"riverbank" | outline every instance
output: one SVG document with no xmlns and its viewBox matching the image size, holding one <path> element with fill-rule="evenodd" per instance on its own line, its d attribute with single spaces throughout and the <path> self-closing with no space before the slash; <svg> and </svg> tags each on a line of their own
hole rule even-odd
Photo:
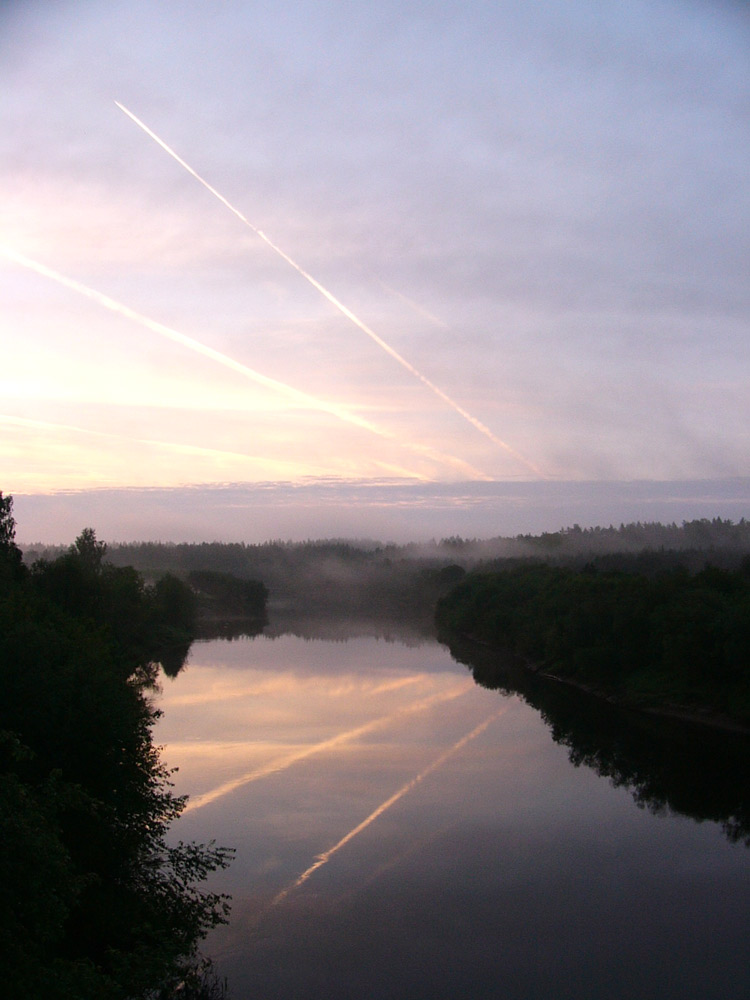
<svg viewBox="0 0 750 1000">
<path fill-rule="evenodd" d="M 435 621 L 442 636 L 462 635 L 493 649 L 513 654 L 532 671 L 556 681 L 574 686 L 620 706 L 741 732 L 750 732 L 750 577 L 743 571 L 732 572 L 709 568 L 694 576 L 675 570 L 651 578 L 634 574 L 601 573 L 534 565 L 488 574 L 471 574 L 438 604 Z"/>
<path fill-rule="evenodd" d="M 726 714 L 715 711 L 707 707 L 662 703 L 648 703 L 628 698 L 622 694 L 591 683 L 585 683 L 555 673 L 551 670 L 467 633 L 458 633 L 452 636 L 438 633 L 439 641 L 455 652 L 454 643 L 456 639 L 469 649 L 474 648 L 486 657 L 494 655 L 498 657 L 498 672 L 495 679 L 501 687 L 508 671 L 508 657 L 512 657 L 513 667 L 535 677 L 544 679 L 584 693 L 609 705 L 622 710 L 708 727 L 713 729 L 750 737 L 750 724 L 745 724 Z M 485 677 L 482 683 L 492 680 L 485 665 Z"/>
</svg>

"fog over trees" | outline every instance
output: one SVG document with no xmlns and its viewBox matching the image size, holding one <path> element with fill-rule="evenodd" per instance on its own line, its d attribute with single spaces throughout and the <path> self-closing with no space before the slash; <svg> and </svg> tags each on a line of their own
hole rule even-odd
<svg viewBox="0 0 750 1000">
<path fill-rule="evenodd" d="M 346 613 L 355 617 L 381 616 L 422 621 L 427 627 L 432 621 L 435 601 L 468 570 L 500 568 L 509 562 L 541 561 L 553 565 L 582 566 L 590 562 L 603 569 L 650 574 L 679 566 L 694 574 L 708 564 L 727 569 L 737 569 L 744 555 L 750 553 L 750 522 L 716 518 L 669 524 L 636 522 L 627 525 L 584 528 L 576 525 L 551 533 L 482 539 L 467 539 L 455 536 L 427 543 L 397 545 L 365 540 L 271 541 L 261 544 L 209 542 L 199 543 L 133 543 L 110 546 L 108 557 L 115 566 L 133 565 L 150 580 L 169 572 L 189 582 L 191 573 L 217 573 L 260 583 L 268 590 L 269 606 L 277 611 L 292 606 L 297 613 Z M 25 554 L 27 561 L 60 549 L 45 550 L 43 546 L 29 546 Z"/>
</svg>

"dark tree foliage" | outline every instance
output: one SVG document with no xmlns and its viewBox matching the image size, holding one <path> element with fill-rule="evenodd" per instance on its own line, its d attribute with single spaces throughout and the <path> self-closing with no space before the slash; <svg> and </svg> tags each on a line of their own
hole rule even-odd
<svg viewBox="0 0 750 1000">
<path fill-rule="evenodd" d="M 208 873 L 228 863 L 229 851 L 212 845 L 168 844 L 165 834 L 185 803 L 172 794 L 169 776 L 152 742 L 152 727 L 157 715 L 148 698 L 158 667 L 180 644 L 186 652 L 195 622 L 191 591 L 174 578 L 148 588 L 134 569 L 110 567 L 104 560 L 106 550 L 89 528 L 59 560 L 36 563 L 30 572 L 17 573 L 9 505 L 4 501 L 4 537 L 0 544 L 0 832 L 3 848 L 0 864 L 0 932 L 3 985 L 10 997 L 92 999 L 186 996 L 185 980 L 196 983 L 196 944 L 210 928 L 226 919 L 227 900 L 197 888 Z"/>
<path fill-rule="evenodd" d="M 480 569 L 505 570 L 510 559 L 522 565 L 535 561 L 581 569 L 589 563 L 602 570 L 654 575 L 679 565 L 697 573 L 707 563 L 736 571 L 744 555 L 750 554 L 750 521 L 715 518 L 673 524 L 645 523 L 589 528 L 577 525 L 537 536 L 521 535 L 513 538 L 467 539 L 452 537 L 426 543 L 398 545 L 366 541 L 326 540 L 295 543 L 275 540 L 259 544 L 229 543 L 139 543 L 112 547 L 107 557 L 116 565 L 132 565 L 149 578 L 168 571 L 187 581 L 192 573 L 216 573 L 247 581 L 262 581 L 274 605 L 298 614 L 407 624 L 427 634 L 432 628 L 435 601 L 449 588 L 451 574 Z M 237 627 L 236 611 L 222 612 L 218 599 L 201 591 L 201 621 L 211 629 L 202 634 L 254 634 Z"/>
<path fill-rule="evenodd" d="M 5 498 L 0 490 L 0 586 L 8 586 L 21 580 L 24 576 L 26 571 L 23 562 L 23 554 L 15 543 L 15 521 L 12 516 L 13 498 L 9 496 Z"/>
<path fill-rule="evenodd" d="M 254 629 L 236 629 L 238 617 L 264 622 L 267 597 L 279 606 L 307 616 L 333 616 L 416 624 L 426 632 L 431 632 L 435 600 L 459 579 L 466 568 L 458 563 L 458 550 L 448 545 L 422 547 L 381 545 L 340 541 L 296 543 L 271 542 L 259 545 L 228 543 L 174 544 L 146 543 L 120 546 L 109 554 L 115 563 L 131 563 L 146 575 L 169 571 L 188 581 L 198 593 L 202 635 L 254 634 Z"/>
<path fill-rule="evenodd" d="M 635 703 L 683 706 L 720 713 L 750 724 L 750 562 L 734 572 L 709 566 L 694 575 L 681 568 L 650 575 L 600 571 L 593 564 L 578 570 L 539 563 L 514 567 L 503 572 L 471 574 L 437 604 L 437 628 L 445 634 L 464 634 L 519 655 L 538 668 Z"/>
<path fill-rule="evenodd" d="M 222 619 L 235 618 L 257 623 L 256 633 L 265 624 L 268 589 L 262 582 L 252 579 L 240 579 L 232 574 L 213 570 L 191 570 L 186 579 L 197 595 L 202 619 Z"/>
</svg>

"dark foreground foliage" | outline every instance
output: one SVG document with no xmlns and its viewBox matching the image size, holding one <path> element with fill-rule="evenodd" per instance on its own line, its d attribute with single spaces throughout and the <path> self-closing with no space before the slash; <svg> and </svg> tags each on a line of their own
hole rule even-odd
<svg viewBox="0 0 750 1000">
<path fill-rule="evenodd" d="M 0 931 L 3 989 L 12 997 L 87 1000 L 189 996 L 199 982 L 196 945 L 209 929 L 227 918 L 227 900 L 196 887 L 208 873 L 227 864 L 229 852 L 213 845 L 167 844 L 166 832 L 185 804 L 171 793 L 169 776 L 151 740 L 156 713 L 148 699 L 160 662 L 178 667 L 193 637 L 195 609 L 190 589 L 172 577 L 147 588 L 134 569 L 109 566 L 104 559 L 106 549 L 88 528 L 61 558 L 25 569 L 14 541 L 11 498 L 0 496 L 0 836 Z"/>
<path fill-rule="evenodd" d="M 750 725 L 750 561 L 746 559 L 740 569 L 733 571 L 710 567 L 692 575 L 682 568 L 651 575 L 599 571 L 592 567 L 581 570 L 536 564 L 513 567 L 504 572 L 470 575 L 438 603 L 436 621 L 443 634 L 464 634 L 515 653 L 548 672 L 604 692 L 628 702 L 654 706 L 684 706 L 697 712 L 718 713 Z"/>
</svg>

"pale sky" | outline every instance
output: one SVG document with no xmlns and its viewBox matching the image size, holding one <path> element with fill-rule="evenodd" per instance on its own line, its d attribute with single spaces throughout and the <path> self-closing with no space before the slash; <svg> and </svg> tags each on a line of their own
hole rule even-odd
<svg viewBox="0 0 750 1000">
<path fill-rule="evenodd" d="M 113 516 L 114 533 L 148 536 L 148 504 L 132 524 L 137 490 L 165 489 L 179 508 L 182 486 L 214 488 L 216 484 L 288 484 L 363 484 L 442 484 L 446 496 L 462 496 L 458 483 L 595 483 L 600 488 L 638 481 L 719 483 L 731 480 L 734 505 L 750 472 L 750 293 L 747 272 L 750 212 L 750 5 L 726 0 L 357 3 L 347 2 L 6 2 L 0 5 L 0 343 L 0 489 L 21 498 L 70 491 L 94 489 L 130 500 L 129 521 Z M 244 217 L 246 225 L 114 103 L 125 105 Z M 42 520 L 24 531 L 25 537 L 55 540 Z M 220 520 L 204 527 L 209 537 L 221 537 Z"/>
</svg>

